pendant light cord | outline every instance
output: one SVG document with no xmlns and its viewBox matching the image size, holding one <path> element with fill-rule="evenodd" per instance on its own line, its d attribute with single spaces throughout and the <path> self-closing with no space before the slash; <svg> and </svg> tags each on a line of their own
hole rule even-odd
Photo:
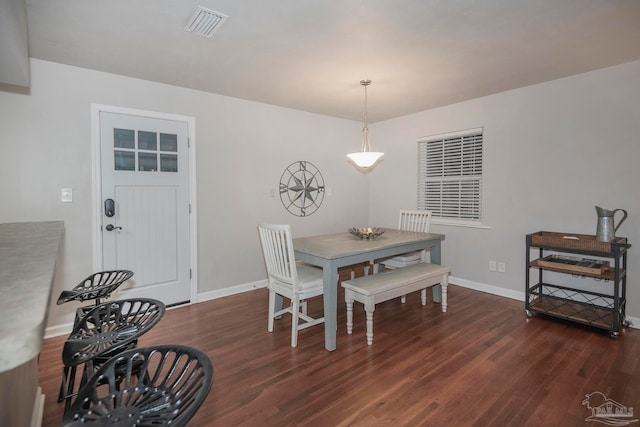
<svg viewBox="0 0 640 427">
<path fill-rule="evenodd" d="M 365 98 L 364 121 L 363 136 L 361 150 L 363 152 L 370 152 L 370 145 L 368 133 L 368 125 L 367 106 L 368 102 L 367 89 L 367 85 L 371 84 L 371 80 L 363 80 L 359 83 L 364 87 L 365 94 Z"/>
</svg>

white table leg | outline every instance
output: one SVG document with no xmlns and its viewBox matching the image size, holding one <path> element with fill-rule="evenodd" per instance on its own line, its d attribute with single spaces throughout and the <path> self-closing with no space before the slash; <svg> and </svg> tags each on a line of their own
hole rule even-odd
<svg viewBox="0 0 640 427">
<path fill-rule="evenodd" d="M 439 240 L 435 245 L 430 248 L 430 255 L 432 264 L 441 264 L 441 245 Z M 433 301 L 436 302 L 441 302 L 441 285 L 436 285 L 432 287 Z"/>
</svg>

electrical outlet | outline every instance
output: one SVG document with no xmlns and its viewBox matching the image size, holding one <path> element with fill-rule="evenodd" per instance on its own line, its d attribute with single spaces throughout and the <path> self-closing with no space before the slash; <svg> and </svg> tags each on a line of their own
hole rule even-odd
<svg viewBox="0 0 640 427">
<path fill-rule="evenodd" d="M 492 271 L 496 271 L 497 267 L 496 261 L 492 260 L 490 260 L 489 263 L 489 270 Z"/>
<path fill-rule="evenodd" d="M 499 262 L 498 265 L 498 272 L 504 273 L 505 271 L 506 273 L 506 263 L 502 262 Z"/>
<path fill-rule="evenodd" d="M 73 193 L 71 188 L 65 188 L 61 189 L 61 202 L 66 203 L 72 202 L 73 200 Z"/>
</svg>

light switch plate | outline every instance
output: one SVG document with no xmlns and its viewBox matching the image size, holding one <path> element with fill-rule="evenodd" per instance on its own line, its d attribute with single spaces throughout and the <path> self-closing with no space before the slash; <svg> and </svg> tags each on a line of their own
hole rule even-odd
<svg viewBox="0 0 640 427">
<path fill-rule="evenodd" d="M 61 189 L 61 202 L 67 203 L 73 201 L 73 196 L 72 189 L 70 188 L 65 188 Z"/>
</svg>

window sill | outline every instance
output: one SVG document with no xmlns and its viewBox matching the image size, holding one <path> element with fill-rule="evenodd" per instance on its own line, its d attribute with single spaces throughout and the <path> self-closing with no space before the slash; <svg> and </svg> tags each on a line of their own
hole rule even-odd
<svg viewBox="0 0 640 427">
<path fill-rule="evenodd" d="M 439 219 L 433 218 L 431 222 L 432 225 L 439 225 L 470 228 L 487 229 L 491 229 L 492 227 L 483 224 L 478 222 L 460 221 L 443 219 Z"/>
</svg>

